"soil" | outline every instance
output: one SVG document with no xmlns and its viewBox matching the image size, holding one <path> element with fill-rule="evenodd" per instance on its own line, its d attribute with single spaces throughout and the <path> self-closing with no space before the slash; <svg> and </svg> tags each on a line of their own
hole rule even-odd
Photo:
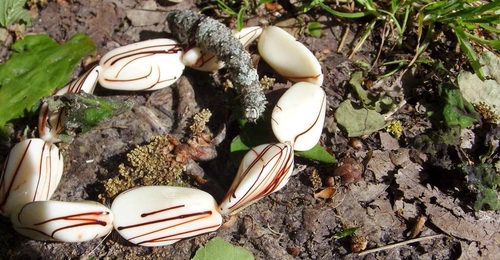
<svg viewBox="0 0 500 260">
<path fill-rule="evenodd" d="M 381 60 L 389 58 L 388 52 L 383 52 L 379 60 L 375 60 L 381 43 L 379 37 L 371 36 L 354 57 L 348 58 L 364 25 L 362 19 L 346 23 L 320 12 L 313 12 L 301 19 L 323 21 L 322 37 L 312 37 L 302 31 L 303 27 L 290 25 L 288 29 L 317 56 L 321 63 L 325 77 L 323 86 L 328 96 L 327 118 L 320 144 L 339 159 L 352 158 L 346 162 L 357 166 L 347 170 L 361 173 L 361 179 L 333 177 L 336 166 L 321 164 L 297 157 L 295 174 L 283 189 L 261 200 L 239 213 L 234 224 L 217 232 L 181 241 L 173 245 L 152 248 L 135 246 L 125 241 L 115 232 L 105 238 L 82 243 L 59 243 L 34 241 L 22 237 L 13 230 L 8 219 L 2 217 L 0 225 L 0 259 L 190 259 L 198 249 L 215 236 L 252 251 L 256 259 L 449 259 L 493 258 L 500 253 L 500 219 L 497 211 L 474 212 L 471 208 L 471 199 L 463 189 L 462 178 L 442 170 L 413 145 L 414 139 L 430 130 L 431 124 L 419 101 L 433 96 L 435 74 L 428 65 L 400 72 L 381 80 L 373 76 L 383 72 L 383 65 L 371 71 L 364 84 L 373 83 L 373 91 L 385 91 L 395 100 L 407 100 L 391 117 L 403 123 L 404 131 L 402 137 L 396 138 L 383 130 L 358 138 L 351 138 L 336 124 L 333 113 L 342 101 L 351 96 L 347 83 L 352 72 L 362 68 L 361 61 L 367 64 L 380 64 Z M 147 144 L 152 136 L 169 133 L 181 139 L 185 138 L 187 121 L 198 111 L 206 107 L 213 113 L 208 128 L 215 136 L 225 127 L 227 131 L 225 138 L 216 148 L 219 156 L 211 161 L 199 163 L 207 177 L 214 181 L 217 187 L 196 186 L 209 191 L 220 202 L 237 170 L 228 159 L 230 141 L 238 134 L 238 128 L 228 109 L 234 95 L 224 91 L 222 85 L 225 74 L 212 75 L 187 68 L 181 79 L 171 87 L 153 92 L 114 92 L 98 88 L 95 94 L 133 103 L 132 109 L 107 120 L 88 132 L 77 136 L 72 142 L 59 145 L 65 157 L 65 175 L 52 200 L 72 201 L 84 199 L 97 200 L 106 180 L 118 174 L 118 165 L 126 162 L 126 154 L 138 145 Z M 186 0 L 176 4 L 167 1 L 111 0 L 50 1 L 32 13 L 34 24 L 26 29 L 28 33 L 46 33 L 61 43 L 76 33 L 86 33 L 95 42 L 100 56 L 117 47 L 142 40 L 171 36 L 165 22 L 166 11 L 177 9 L 198 10 L 216 2 Z M 299 24 L 299 20 L 294 19 L 296 6 L 287 1 L 273 9 L 262 5 L 248 16 L 246 25 Z M 454 44 L 445 38 L 436 42 L 425 55 L 431 57 L 446 56 L 444 67 L 463 66 L 462 57 L 454 52 Z M 411 232 L 420 217 L 428 219 L 416 235 L 421 241 L 399 245 L 373 253 L 359 254 L 352 250 L 357 241 L 367 239 L 367 250 L 410 240 Z M 9 147 L 22 138 L 34 136 L 34 119 L 15 129 L 10 141 L 2 144 L 0 159 L 5 159 Z M 235 19 L 215 9 L 208 8 L 204 12 L 232 27 L 236 24 Z M 258 67 L 261 73 L 277 78 L 274 90 L 291 84 L 272 73 L 261 60 Z M 359 227 L 354 236 L 338 237 L 341 232 L 352 227 Z M 412 55 L 411 47 L 402 52 L 390 55 Z M 333 195 L 319 195 L 330 190 L 334 191 Z M 9 55 L 4 47 L 2 60 Z M 450 163 L 460 163 L 455 157 Z M 444 180 L 456 179 L 452 184 Z M 341 41 L 348 43 L 339 48 Z M 330 187 L 333 178 L 337 183 Z M 29 131 L 23 132 L 27 124 Z"/>
</svg>

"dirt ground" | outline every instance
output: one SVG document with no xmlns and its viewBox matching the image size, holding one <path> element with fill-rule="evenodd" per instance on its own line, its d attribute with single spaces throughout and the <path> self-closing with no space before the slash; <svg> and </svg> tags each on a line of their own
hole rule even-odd
<svg viewBox="0 0 500 260">
<path fill-rule="evenodd" d="M 335 166 L 316 163 L 302 158 L 296 158 L 296 173 L 282 190 L 263 199 L 239 213 L 235 224 L 217 232 L 182 241 L 170 246 L 148 248 L 131 245 L 114 233 L 106 238 L 76 244 L 41 242 L 26 239 L 15 233 L 6 217 L 0 221 L 0 259 L 190 259 L 198 248 L 215 236 L 250 250 L 257 259 L 493 259 L 500 253 L 500 218 L 497 212 L 474 212 L 460 185 L 452 185 L 462 181 L 450 172 L 443 172 L 412 145 L 415 138 L 429 130 L 429 119 L 419 106 L 419 101 L 433 94 L 421 92 L 422 86 L 429 86 L 429 68 L 412 69 L 381 80 L 374 79 L 374 86 L 391 93 L 393 98 L 408 101 L 391 116 L 404 123 L 403 137 L 397 138 L 382 130 L 362 138 L 349 138 L 336 124 L 333 113 L 340 103 L 349 96 L 346 85 L 352 72 L 360 68 L 359 60 L 370 64 L 374 61 L 380 42 L 379 38 L 371 38 L 355 56 L 348 60 L 356 37 L 363 27 L 362 23 L 346 24 L 330 16 L 318 14 L 304 19 L 317 19 L 325 24 L 321 37 L 311 37 L 294 28 L 290 29 L 320 60 L 325 78 L 323 86 L 327 94 L 327 118 L 320 144 L 339 159 L 349 157 L 366 166 L 360 181 L 335 187 L 335 193 L 327 198 L 316 198 L 315 194 L 325 189 L 334 171 Z M 65 157 L 65 175 L 53 199 L 68 201 L 86 199 L 95 200 L 102 191 L 104 182 L 118 173 L 118 165 L 126 161 L 126 154 L 138 145 L 147 144 L 152 136 L 171 133 L 180 138 L 184 137 L 187 119 L 203 108 L 209 108 L 213 115 L 208 127 L 216 135 L 225 125 L 228 134 L 217 148 L 219 156 L 212 161 L 200 163 L 205 173 L 215 181 L 217 187 L 199 187 L 209 191 L 219 202 L 236 172 L 236 167 L 228 162 L 229 143 L 237 134 L 237 126 L 228 116 L 229 95 L 223 91 L 221 81 L 222 75 L 212 75 L 186 68 L 184 75 L 173 87 L 153 92 L 113 92 L 100 88 L 94 93 L 133 104 L 132 109 L 106 121 L 90 131 L 77 137 L 71 143 L 60 145 Z M 176 9 L 197 9 L 209 6 L 206 2 L 189 0 L 174 4 L 167 1 L 111 0 L 75 0 L 71 1 L 50 1 L 36 13 L 33 26 L 27 29 L 29 33 L 46 33 L 62 43 L 77 32 L 88 34 L 95 43 L 101 56 L 116 47 L 146 39 L 171 36 L 165 23 L 165 12 Z M 271 25 L 293 18 L 293 4 L 282 4 L 283 9 L 269 10 L 262 6 L 247 21 L 247 25 Z M 372 253 L 352 253 L 353 240 L 366 239 L 368 250 L 410 240 L 410 233 L 421 216 L 428 218 L 416 237 L 422 240 L 399 245 Z M 3 143 L 0 159 L 5 158 L 8 148 L 23 135 L 20 129 L 9 143 Z M 209 9 L 207 13 L 233 27 L 235 20 Z M 354 233 L 356 237 L 335 238 L 335 234 L 352 227 L 361 227 Z M 291 84 L 278 78 L 275 89 Z M 439 55 L 439 50 L 431 47 L 429 55 Z M 452 55 L 448 62 L 459 62 L 459 58 Z M 339 44 L 345 35 L 346 45 L 339 49 Z M 258 71 L 270 73 L 261 63 Z"/>
</svg>

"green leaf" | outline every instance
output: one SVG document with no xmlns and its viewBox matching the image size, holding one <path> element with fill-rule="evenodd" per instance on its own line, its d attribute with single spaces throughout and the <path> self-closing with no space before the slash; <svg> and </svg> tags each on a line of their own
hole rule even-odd
<svg viewBox="0 0 500 260">
<path fill-rule="evenodd" d="M 351 76 L 349 83 L 355 91 L 358 97 L 362 102 L 364 107 L 370 109 L 377 111 L 375 112 L 389 111 L 394 105 L 392 100 L 390 97 L 386 97 L 383 93 L 377 94 L 379 95 L 374 95 L 370 93 L 363 88 L 360 83 L 363 78 L 363 73 L 360 71 L 355 71 Z"/>
<path fill-rule="evenodd" d="M 445 122 L 448 126 L 459 126 L 462 128 L 466 128 L 470 126 L 474 123 L 478 121 L 479 115 L 475 111 L 473 106 L 462 97 L 460 90 L 446 84 L 442 86 L 443 88 L 443 96 L 445 103 L 443 110 L 443 118 Z"/>
<path fill-rule="evenodd" d="M 299 151 L 295 152 L 295 155 L 309 159 L 319 162 L 329 164 L 333 164 L 337 163 L 337 161 L 335 157 L 326 151 L 323 147 L 318 144 L 317 143 L 314 147 L 307 151 Z"/>
<path fill-rule="evenodd" d="M 204 247 L 200 247 L 196 252 L 192 260 L 211 260 L 215 259 L 220 260 L 249 260 L 254 259 L 253 254 L 248 250 L 242 247 L 238 246 L 234 246 L 231 244 L 218 237 L 216 237 L 209 241 Z"/>
<path fill-rule="evenodd" d="M 321 37 L 321 23 L 317 22 L 309 22 L 308 25 L 307 30 L 308 28 L 308 33 L 312 36 L 317 38 Z"/>
<path fill-rule="evenodd" d="M 86 132 L 103 121 L 123 112 L 130 109 L 131 105 L 125 102 L 118 102 L 105 97 L 100 97 L 85 93 L 68 93 L 64 95 L 53 98 L 58 99 L 62 101 L 68 110 L 68 115 L 65 123 L 66 129 L 72 129 L 77 128 L 82 129 L 82 132 Z"/>
<path fill-rule="evenodd" d="M 353 137 L 360 136 L 372 133 L 381 129 L 385 127 L 386 122 L 384 116 L 374 110 L 369 109 L 362 107 L 354 107 L 352 102 L 349 100 L 345 100 L 347 101 L 342 102 L 335 112 L 335 117 L 337 121 L 340 125 L 344 127 L 347 132 L 349 137 Z"/>
<path fill-rule="evenodd" d="M 26 0 L 4 0 L 0 2 L 0 24 L 3 28 L 16 22 L 22 21 L 26 23 L 27 25 L 31 25 L 31 19 L 27 11 L 23 8 L 26 4 Z"/>
<path fill-rule="evenodd" d="M 24 116 L 26 112 L 31 110 L 33 106 L 37 104 L 41 98 L 51 95 L 57 89 L 66 85 L 73 71 L 83 57 L 93 54 L 95 51 L 95 45 L 89 37 L 83 34 L 77 34 L 67 41 L 65 44 L 59 45 L 47 35 L 42 34 L 38 35 L 29 35 L 12 45 L 13 53 L 8 61 L 0 66 L 0 112 L 0 133 L 4 138 L 7 133 L 4 125 L 13 120 Z"/>
<path fill-rule="evenodd" d="M 351 235 L 361 227 L 353 227 L 343 230 L 342 232 L 336 233 L 333 236 L 332 234 L 332 238 L 338 239 L 346 237 Z"/>
</svg>

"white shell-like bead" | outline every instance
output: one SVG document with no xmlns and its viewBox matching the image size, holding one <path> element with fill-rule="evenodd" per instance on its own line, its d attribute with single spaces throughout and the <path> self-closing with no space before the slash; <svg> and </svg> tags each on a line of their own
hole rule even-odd
<svg viewBox="0 0 500 260">
<path fill-rule="evenodd" d="M 11 221 L 15 230 L 19 233 L 29 238 L 39 240 L 54 240 L 64 242 L 81 242 L 105 236 L 113 230 L 112 224 L 114 217 L 109 208 L 97 202 L 91 201 L 68 202 L 54 201 L 36 201 L 16 208 L 11 216 Z"/>
<path fill-rule="evenodd" d="M 220 69 L 224 67 L 224 63 L 218 60 L 215 53 L 209 51 L 207 52 L 202 51 L 200 47 L 193 47 L 185 52 L 182 58 L 183 63 L 187 66 L 202 71 L 215 71 Z M 243 47 L 247 46 L 258 38 L 262 32 L 262 28 L 258 26 L 254 26 L 252 27 L 244 27 L 241 31 L 234 33 L 234 37 L 238 39 L 242 43 Z"/>
<path fill-rule="evenodd" d="M 115 217 L 114 223 L 114 227 L 122 237 L 135 244 L 143 246 L 159 246 L 172 244 L 182 239 L 191 237 L 217 230 L 220 226 L 222 222 L 222 217 L 217 210 L 217 205 L 213 197 L 209 194 L 203 191 L 195 189 L 182 187 L 160 186 L 147 186 L 133 189 L 124 192 L 117 196 L 112 204 L 111 209 Z"/>
<path fill-rule="evenodd" d="M 243 28 L 238 32 L 234 33 L 234 37 L 236 38 L 242 43 L 243 47 L 247 47 L 247 46 L 258 38 L 262 33 L 263 29 L 259 26 L 253 26 L 251 27 L 247 27 Z"/>
<path fill-rule="evenodd" d="M 318 142 L 321 135 L 325 119 L 326 103 L 326 94 L 322 88 L 314 84 L 306 82 L 300 82 L 295 84 L 286 91 L 276 104 L 272 112 L 272 118 L 271 122 L 273 133 L 280 142 L 284 142 L 288 141 L 292 143 L 294 150 L 299 151 L 305 151 L 314 147 Z"/>
<path fill-rule="evenodd" d="M 208 71 L 206 72 L 216 71 L 224 67 L 224 62 L 218 60 L 215 53 L 211 52 L 204 52 L 201 48 L 197 47 L 193 47 L 185 52 L 185 53 L 182 57 L 182 62 L 187 66 L 195 69 L 201 71 Z"/>
<path fill-rule="evenodd" d="M 47 102 L 44 102 L 41 107 L 39 115 L 38 126 L 39 134 L 40 138 L 50 143 L 55 143 L 60 141 L 58 138 L 59 133 L 64 129 L 64 125 L 67 112 L 64 108 L 59 109 L 50 113 Z M 77 93 L 81 91 L 87 93 L 93 93 L 98 80 L 99 72 L 100 74 L 101 66 L 95 66 L 77 79 L 73 81 L 53 94 L 55 96 L 60 96 L 70 92 Z"/>
<path fill-rule="evenodd" d="M 258 46 L 259 53 L 264 60 L 279 74 L 293 82 L 309 82 L 318 85 L 322 85 L 323 79 L 323 75 L 321 70 L 321 66 L 319 62 L 311 51 L 301 43 L 297 41 L 294 37 L 279 27 L 269 26 L 262 33 L 259 39 Z"/>
<path fill-rule="evenodd" d="M 49 200 L 57 187 L 62 176 L 63 170 L 63 158 L 57 147 L 38 138 L 24 140 L 16 144 L 11 150 L 6 160 L 0 182 L 0 213 L 5 216 L 9 216 L 15 207 L 34 201 Z"/>
<path fill-rule="evenodd" d="M 154 90 L 164 88 L 176 82 L 181 75 L 185 67 L 181 60 L 183 52 L 176 41 L 169 39 L 154 39 L 140 42 L 120 47 L 109 52 L 103 56 L 100 62 L 102 69 L 99 78 L 100 85 L 106 88 L 110 89 L 131 91 L 144 90 Z"/>
<path fill-rule="evenodd" d="M 265 144 L 252 148 L 244 157 L 241 162 L 236 176 L 231 186 L 219 207 L 222 214 L 229 214 L 234 215 L 246 207 L 264 197 L 281 189 L 288 181 L 293 171 L 293 164 L 294 156 L 292 146 L 288 143 L 278 143 L 274 144 Z"/>
</svg>

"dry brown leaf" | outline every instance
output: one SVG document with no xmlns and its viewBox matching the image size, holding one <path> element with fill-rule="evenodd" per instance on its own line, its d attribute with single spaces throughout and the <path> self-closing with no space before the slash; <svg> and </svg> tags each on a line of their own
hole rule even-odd
<svg viewBox="0 0 500 260">
<path fill-rule="evenodd" d="M 469 241 L 475 241 L 480 244 L 479 249 L 481 255 L 498 255 L 500 252 L 500 214 L 493 212 L 480 212 L 475 215 L 482 215 L 477 217 L 472 213 L 463 211 L 463 209 L 457 206 L 460 202 L 455 198 L 448 196 L 430 185 L 424 186 L 420 184 L 422 175 L 420 166 L 411 162 L 406 168 L 399 170 L 396 176 L 396 180 L 404 194 L 405 200 L 418 199 L 426 208 L 425 212 L 431 222 L 446 234 Z"/>
</svg>

